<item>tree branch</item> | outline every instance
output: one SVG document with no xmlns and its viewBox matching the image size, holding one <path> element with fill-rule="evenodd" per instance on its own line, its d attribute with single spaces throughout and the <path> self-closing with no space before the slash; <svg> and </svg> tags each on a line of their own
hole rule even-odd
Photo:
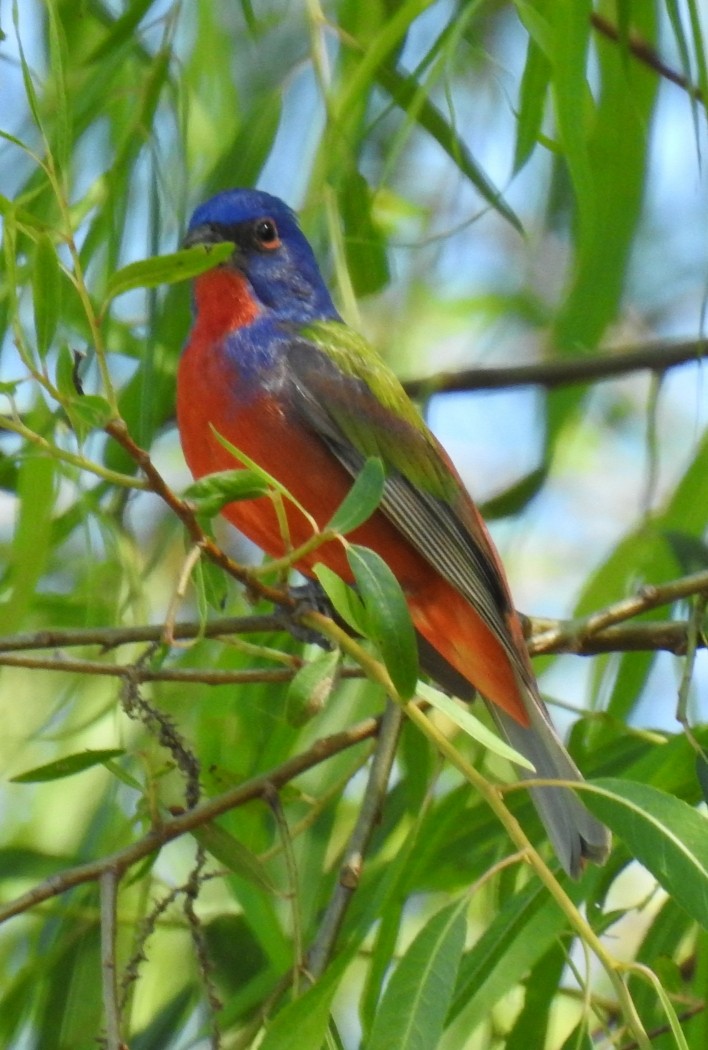
<svg viewBox="0 0 708 1050">
<path fill-rule="evenodd" d="M 625 622 L 649 610 L 695 596 L 708 594 L 708 571 L 702 571 L 659 585 L 644 585 L 637 593 L 579 620 L 557 620 L 522 616 L 531 654 L 571 653 L 589 655 L 609 652 L 663 650 L 679 655 L 685 654 L 688 648 L 690 625 L 688 621 Z M 70 658 L 62 653 L 49 657 L 21 656 L 21 652 L 47 648 L 63 650 L 71 647 L 96 645 L 107 651 L 127 644 L 159 642 L 165 628 L 161 625 L 141 625 L 121 628 L 49 629 L 0 638 L 0 665 L 124 678 L 139 682 L 170 681 L 216 685 L 237 683 L 288 681 L 303 661 L 293 655 L 291 668 L 223 670 L 184 668 L 148 668 L 139 663 L 110 664 L 95 660 Z M 273 630 L 283 626 L 279 615 L 222 617 L 206 623 L 187 621 L 174 624 L 173 634 L 176 639 L 194 639 Z M 359 675 L 358 668 L 344 668 L 341 673 L 347 677 Z M 697 647 L 705 647 L 705 638 L 696 639 Z"/>
<path fill-rule="evenodd" d="M 626 41 L 626 45 L 630 53 L 642 63 L 653 70 L 664 79 L 676 84 L 689 94 L 691 98 L 701 103 L 705 102 L 700 88 L 689 81 L 687 77 L 665 64 L 651 44 L 631 32 Z M 592 12 L 591 17 L 591 22 L 595 29 L 607 38 L 615 42 L 620 42 L 621 38 L 618 28 L 612 23 L 597 12 Z"/>
<path fill-rule="evenodd" d="M 131 457 L 141 469 L 154 493 L 159 496 L 183 523 L 193 544 L 199 548 L 209 560 L 220 567 L 231 576 L 245 585 L 251 593 L 255 593 L 277 605 L 294 608 L 296 603 L 294 598 L 284 590 L 267 585 L 249 569 L 232 560 L 203 530 L 190 503 L 178 497 L 166 483 L 154 465 L 148 453 L 133 440 L 124 421 L 118 418 L 110 421 L 105 427 L 106 433 L 116 441 Z"/>
<path fill-rule="evenodd" d="M 426 379 L 410 380 L 403 385 L 411 396 L 428 396 L 434 393 L 505 389 L 523 386 L 540 386 L 547 390 L 567 385 L 608 380 L 636 371 L 647 370 L 662 373 L 673 367 L 703 361 L 708 346 L 704 340 L 692 340 L 673 343 L 650 343 L 637 347 L 629 347 L 593 354 L 495 368 L 477 367 L 454 372 L 441 372 Z"/>
<path fill-rule="evenodd" d="M 379 820 L 396 752 L 397 743 L 404 714 L 402 706 L 388 699 L 383 717 L 364 795 L 356 824 L 349 840 L 340 869 L 339 876 L 320 924 L 318 934 L 308 954 L 308 975 L 315 980 L 322 975 L 332 955 L 347 910 L 359 883 L 364 857 L 374 831 L 375 824 Z"/>
<path fill-rule="evenodd" d="M 708 594 L 708 571 L 704 570 L 660 585 L 645 584 L 636 593 L 582 619 L 558 624 L 534 637 L 530 649 L 532 653 L 549 652 L 592 652 L 593 641 L 601 634 L 606 638 L 609 629 L 644 612 L 694 596 Z M 684 635 L 687 641 L 689 624 L 682 624 Z M 609 651 L 605 648 L 596 651 Z"/>
</svg>

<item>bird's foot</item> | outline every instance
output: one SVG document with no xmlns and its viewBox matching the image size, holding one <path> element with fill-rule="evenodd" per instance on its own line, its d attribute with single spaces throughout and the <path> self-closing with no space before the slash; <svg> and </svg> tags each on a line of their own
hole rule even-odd
<svg viewBox="0 0 708 1050">
<path fill-rule="evenodd" d="M 288 592 L 295 604 L 291 607 L 279 607 L 276 614 L 282 625 L 296 639 L 307 644 L 316 644 L 325 649 L 329 649 L 333 647 L 329 640 L 313 629 L 300 622 L 300 617 L 304 614 L 311 612 L 317 612 L 334 619 L 334 610 L 325 592 L 318 582 L 314 580 L 309 580 L 304 583 L 289 588 Z"/>
</svg>

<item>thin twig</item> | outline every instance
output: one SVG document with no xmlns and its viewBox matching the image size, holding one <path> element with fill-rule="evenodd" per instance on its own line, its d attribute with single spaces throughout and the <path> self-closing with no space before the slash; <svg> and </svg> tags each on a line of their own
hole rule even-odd
<svg viewBox="0 0 708 1050">
<path fill-rule="evenodd" d="M 492 367 L 478 367 L 452 372 L 440 372 L 426 379 L 410 380 L 403 385 L 411 396 L 425 396 L 435 393 L 507 389 L 523 386 L 539 386 L 549 390 L 562 386 L 583 383 L 594 383 L 638 371 L 649 370 L 660 374 L 674 367 L 703 360 L 708 348 L 705 340 L 692 340 L 673 343 L 650 343 L 636 347 L 620 348 L 611 351 L 535 362 L 523 365 Z"/>
<path fill-rule="evenodd" d="M 653 70 L 664 79 L 673 83 L 685 90 L 695 101 L 704 102 L 703 96 L 700 88 L 689 81 L 685 76 L 666 64 L 660 57 L 655 49 L 647 41 L 640 38 L 635 33 L 630 33 L 626 41 L 626 45 L 630 53 L 642 63 Z M 619 30 L 615 25 L 598 13 L 592 12 L 590 21 L 596 30 L 610 40 L 617 42 L 621 40 Z"/>
<path fill-rule="evenodd" d="M 127 627 L 105 627 L 46 629 L 0 637 L 0 652 L 42 649 L 62 649 L 70 647 L 96 645 L 107 651 L 127 644 L 163 641 L 165 627 L 163 623 L 156 625 L 139 625 Z M 283 629 L 283 618 L 277 614 L 221 617 L 208 622 L 192 621 L 176 622 L 171 629 L 175 640 L 223 636 L 231 634 L 266 633 Z"/>
<path fill-rule="evenodd" d="M 575 652 L 577 645 L 584 644 L 593 637 L 613 626 L 652 609 L 696 595 L 708 594 L 708 571 L 704 570 L 658 585 L 644 585 L 633 595 L 623 599 L 574 623 L 559 625 L 535 638 L 532 652 Z"/>
<path fill-rule="evenodd" d="M 293 848 L 292 837 L 279 794 L 274 788 L 264 796 L 274 816 L 278 830 L 281 847 L 284 859 L 288 885 L 287 896 L 290 902 L 292 937 L 294 958 L 293 973 L 293 995 L 298 997 L 298 985 L 303 963 L 303 941 L 302 918 L 298 888 L 299 884 L 297 863 Z"/>
<path fill-rule="evenodd" d="M 133 440 L 124 421 L 120 419 L 113 419 L 106 425 L 105 430 L 131 457 L 143 472 L 153 492 L 160 497 L 182 522 L 193 544 L 198 547 L 207 558 L 234 578 L 246 585 L 249 591 L 278 605 L 290 608 L 295 608 L 295 599 L 284 590 L 266 585 L 248 568 L 234 561 L 204 532 L 190 503 L 178 497 L 167 484 L 153 463 L 148 453 Z"/>
<path fill-rule="evenodd" d="M 324 971 L 332 953 L 347 910 L 359 883 L 364 856 L 380 814 L 387 789 L 403 716 L 403 708 L 392 700 L 388 700 L 386 705 L 366 787 L 355 827 L 348 843 L 340 870 L 340 874 L 321 922 L 317 936 L 308 954 L 307 970 L 310 978 L 317 979 Z"/>
<path fill-rule="evenodd" d="M 120 877 L 116 868 L 107 867 L 100 875 L 101 956 L 102 988 L 106 1033 L 106 1050 L 121 1050 L 122 1044 L 120 1033 L 120 1013 L 118 1003 L 116 972 L 116 913 L 117 893 Z"/>
</svg>

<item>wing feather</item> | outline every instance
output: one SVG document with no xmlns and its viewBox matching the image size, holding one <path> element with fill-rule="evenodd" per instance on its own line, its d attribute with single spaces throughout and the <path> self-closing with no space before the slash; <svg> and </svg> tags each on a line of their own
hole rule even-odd
<svg viewBox="0 0 708 1050">
<path fill-rule="evenodd" d="M 412 546 L 478 611 L 517 666 L 519 657 L 506 624 L 511 602 L 495 568 L 495 557 L 483 531 L 476 536 L 455 508 L 467 499 L 463 486 L 438 444 L 424 425 L 415 426 L 404 416 L 395 414 L 390 404 L 384 407 L 365 379 L 344 373 L 321 349 L 306 340 L 294 340 L 288 354 L 289 372 L 296 389 L 289 403 L 305 424 L 317 433 L 352 477 L 356 477 L 368 456 L 379 455 L 388 471 L 380 508 Z M 410 405 L 401 387 L 400 396 Z"/>
</svg>

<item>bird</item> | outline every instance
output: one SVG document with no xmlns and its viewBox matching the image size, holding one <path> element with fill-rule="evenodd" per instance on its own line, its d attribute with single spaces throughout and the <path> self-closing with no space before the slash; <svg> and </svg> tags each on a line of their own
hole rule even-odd
<svg viewBox="0 0 708 1050">
<path fill-rule="evenodd" d="M 284 486 L 297 502 L 286 502 L 287 531 L 268 495 L 227 504 L 221 513 L 271 558 L 301 545 L 313 535 L 311 516 L 322 529 L 346 496 L 368 458 L 379 457 L 385 472 L 382 497 L 376 511 L 348 538 L 381 556 L 403 591 L 418 640 L 421 666 L 442 688 L 465 700 L 481 694 L 508 743 L 532 762 L 537 777 L 580 783 L 582 776 L 558 736 L 540 694 L 502 563 L 484 522 L 453 463 L 394 374 L 370 344 L 340 317 L 294 211 L 280 199 L 261 190 L 245 188 L 222 191 L 195 209 L 183 241 L 184 247 L 233 243 L 233 254 L 194 279 L 192 289 L 193 322 L 177 371 L 177 423 L 185 460 L 195 478 L 236 467 L 238 450 Z M 567 785 L 528 788 L 563 870 L 577 878 L 587 862 L 604 863 L 610 848 L 609 833 Z M 332 540 L 301 558 L 294 567 L 312 579 L 317 563 L 324 564 L 348 583 L 354 582 L 343 544 Z"/>
</svg>

